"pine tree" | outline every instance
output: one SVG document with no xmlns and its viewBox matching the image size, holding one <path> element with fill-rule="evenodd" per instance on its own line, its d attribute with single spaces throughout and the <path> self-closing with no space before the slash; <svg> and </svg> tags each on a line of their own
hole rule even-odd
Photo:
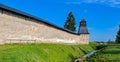
<svg viewBox="0 0 120 62">
<path fill-rule="evenodd" d="M 65 23 L 64 28 L 65 28 L 72 31 L 76 31 L 75 23 L 75 19 L 71 11 L 68 15 L 67 19 Z"/>
<path fill-rule="evenodd" d="M 119 26 L 119 31 L 117 32 L 116 39 L 116 43 L 119 44 L 120 44 L 120 24 Z"/>
</svg>

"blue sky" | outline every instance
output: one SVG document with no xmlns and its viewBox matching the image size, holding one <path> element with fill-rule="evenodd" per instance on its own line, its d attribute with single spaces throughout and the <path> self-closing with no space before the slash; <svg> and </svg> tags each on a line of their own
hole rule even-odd
<svg viewBox="0 0 120 62">
<path fill-rule="evenodd" d="M 20 10 L 25 12 L 36 16 L 48 21 L 57 25 L 61 27 L 63 27 L 65 21 L 69 12 L 72 11 L 74 16 L 75 16 L 76 22 L 76 26 L 78 30 L 79 23 L 83 16 L 86 19 L 88 28 L 90 33 L 90 41 L 105 41 L 110 40 L 108 39 L 114 40 L 118 29 L 118 25 L 120 24 L 120 0 L 57 0 L 59 1 L 55 0 L 0 0 L 0 3 L 4 4 L 9 6 Z"/>
</svg>

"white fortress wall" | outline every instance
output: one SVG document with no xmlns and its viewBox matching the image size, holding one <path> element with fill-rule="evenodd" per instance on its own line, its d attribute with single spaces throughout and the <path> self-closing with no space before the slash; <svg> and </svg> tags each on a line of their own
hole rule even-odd
<svg viewBox="0 0 120 62">
<path fill-rule="evenodd" d="M 80 36 L 82 35 L 78 35 L 72 34 L 62 30 L 54 28 L 54 27 L 47 25 L 42 22 L 37 23 L 33 21 L 37 21 L 37 20 L 27 17 L 22 16 L 17 14 L 11 13 L 13 12 L 5 11 L 6 10 L 2 11 L 0 8 L 0 42 L 1 44 L 8 43 L 24 43 L 29 42 L 27 43 L 32 42 L 30 43 L 39 42 L 51 42 L 66 43 L 79 43 L 86 44 L 89 42 L 87 41 L 82 41 L 85 40 L 89 40 L 88 35 L 85 35 L 87 36 L 83 38 L 83 37 Z"/>
</svg>

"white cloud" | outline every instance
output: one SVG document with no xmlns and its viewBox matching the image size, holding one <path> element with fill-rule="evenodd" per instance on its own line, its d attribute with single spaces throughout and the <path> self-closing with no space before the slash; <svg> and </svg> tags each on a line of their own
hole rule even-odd
<svg viewBox="0 0 120 62">
<path fill-rule="evenodd" d="M 112 7 L 120 8 L 120 0 L 72 0 L 74 1 L 70 1 L 64 2 L 69 5 L 70 4 L 76 4 L 80 5 L 82 3 L 95 3 L 105 5 Z"/>
<path fill-rule="evenodd" d="M 120 2 L 113 2 L 113 4 L 115 4 L 119 5 L 120 3 Z"/>
<path fill-rule="evenodd" d="M 78 5 L 82 3 L 80 2 L 66 2 L 64 3 L 69 5 L 70 4 L 78 4 Z"/>
<path fill-rule="evenodd" d="M 95 3 L 99 0 L 83 0 L 84 3 Z"/>
<path fill-rule="evenodd" d="M 120 8 L 120 0 L 85 0 L 81 2 L 86 3 L 95 3 L 107 5 L 111 7 L 113 7 Z"/>
<path fill-rule="evenodd" d="M 120 2 L 112 2 L 112 4 L 108 4 L 112 7 L 120 8 Z"/>
</svg>

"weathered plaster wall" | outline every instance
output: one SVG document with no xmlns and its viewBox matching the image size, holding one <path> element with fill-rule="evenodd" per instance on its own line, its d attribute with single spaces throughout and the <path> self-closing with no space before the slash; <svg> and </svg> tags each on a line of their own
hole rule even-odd
<svg viewBox="0 0 120 62">
<path fill-rule="evenodd" d="M 39 23 L 33 22 L 37 20 L 26 17 L 16 14 L 12 13 L 13 12 L 5 11 L 6 10 L 2 11 L 0 8 L 0 44 L 9 43 L 27 43 L 25 42 L 29 43 L 32 42 L 30 43 L 39 42 L 51 42 L 66 43 L 75 43 L 88 44 L 89 40 L 88 42 L 89 39 L 88 36 L 89 38 L 88 34 L 78 35 L 73 34 L 63 31 L 59 29 L 54 28 L 41 22 Z"/>
</svg>

